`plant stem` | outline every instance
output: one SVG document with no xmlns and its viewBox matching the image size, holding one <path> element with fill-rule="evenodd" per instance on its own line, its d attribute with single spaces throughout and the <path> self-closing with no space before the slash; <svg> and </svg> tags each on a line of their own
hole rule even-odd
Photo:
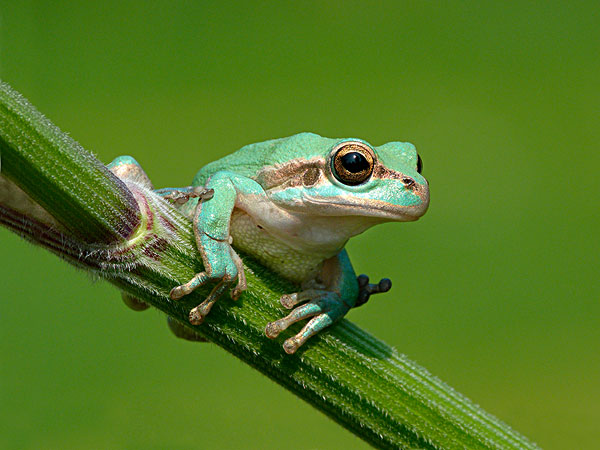
<svg viewBox="0 0 600 450">
<path fill-rule="evenodd" d="M 2 157 L 2 173 L 9 179 L 18 180 L 18 184 L 31 198 L 45 209 L 73 234 L 88 242 L 114 242 L 129 236 L 139 223 L 139 212 L 136 202 L 120 180 L 114 176 L 93 156 L 36 110 L 27 100 L 3 82 L 0 86 L 0 128 L 2 135 L 0 142 L 0 153 Z M 94 203 L 93 209 L 84 205 Z"/>
<path fill-rule="evenodd" d="M 168 295 L 171 288 L 188 280 L 202 268 L 190 221 L 149 190 L 133 183 L 123 183 L 104 169 L 102 165 L 61 132 L 7 85 L 3 83 L 0 87 L 0 144 L 3 174 L 43 207 L 65 228 L 49 226 L 47 221 L 9 204 L 0 205 L 0 223 L 27 238 L 49 249 L 75 265 L 97 273 L 124 291 L 154 306 L 228 351 L 302 398 L 369 443 L 381 448 L 472 449 L 532 449 L 536 446 L 392 348 L 345 320 L 312 339 L 294 355 L 286 355 L 281 344 L 285 338 L 298 330 L 295 326 L 280 339 L 272 340 L 263 335 L 265 325 L 286 313 L 277 300 L 283 294 L 296 288 L 245 256 L 248 289 L 237 303 L 225 298 L 217 303 L 203 325 L 193 327 L 188 321 L 188 311 L 205 298 L 210 288 L 203 288 L 179 301 L 172 301 Z M 12 192 L 4 183 L 5 194 Z"/>
</svg>

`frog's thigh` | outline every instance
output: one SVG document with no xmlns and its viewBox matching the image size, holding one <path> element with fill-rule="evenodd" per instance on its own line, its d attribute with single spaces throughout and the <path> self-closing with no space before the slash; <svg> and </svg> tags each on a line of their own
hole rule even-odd
<svg viewBox="0 0 600 450">
<path fill-rule="evenodd" d="M 114 175 L 123 180 L 127 180 L 136 182 L 149 189 L 153 189 L 151 181 L 140 165 L 133 157 L 124 155 L 116 158 L 106 166 Z M 137 298 L 124 292 L 121 292 L 122 299 L 126 306 L 135 311 L 142 311 L 150 307 L 149 305 Z"/>
</svg>

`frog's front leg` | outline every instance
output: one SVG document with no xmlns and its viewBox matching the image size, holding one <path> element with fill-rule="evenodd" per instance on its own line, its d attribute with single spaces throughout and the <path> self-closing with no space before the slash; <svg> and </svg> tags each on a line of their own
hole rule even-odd
<svg viewBox="0 0 600 450">
<path fill-rule="evenodd" d="M 230 220 L 232 212 L 240 195 L 253 195 L 257 197 L 266 197 L 265 192 L 259 184 L 250 179 L 228 171 L 221 171 L 214 174 L 208 181 L 205 187 L 205 192 L 212 192 L 212 197 L 208 199 L 204 198 L 198 203 L 194 215 L 194 229 L 197 243 L 204 265 L 205 271 L 199 273 L 186 283 L 171 289 L 170 296 L 174 301 L 192 292 L 199 287 L 210 282 L 218 282 L 205 301 L 191 310 L 189 317 L 190 322 L 196 325 L 201 323 L 221 294 L 237 279 L 237 285 L 232 291 L 232 298 L 237 299 L 242 291 L 246 289 L 246 284 L 243 266 L 240 258 L 231 246 L 230 225 Z"/>
<path fill-rule="evenodd" d="M 282 305 L 289 309 L 302 302 L 309 301 L 295 308 L 289 315 L 267 325 L 265 333 L 269 338 L 275 338 L 292 324 L 303 319 L 311 318 L 298 334 L 284 342 L 284 350 L 289 354 L 293 353 L 311 337 L 340 319 L 354 306 L 359 294 L 359 286 L 356 275 L 349 260 L 347 253 L 344 249 L 338 255 L 325 261 L 323 267 L 320 278 L 324 281 L 324 289 L 313 288 L 298 293 L 285 295 L 281 299 Z"/>
</svg>

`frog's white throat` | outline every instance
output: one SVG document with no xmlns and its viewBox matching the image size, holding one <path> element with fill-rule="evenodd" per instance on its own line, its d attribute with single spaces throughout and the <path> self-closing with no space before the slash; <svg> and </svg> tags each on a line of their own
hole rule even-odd
<svg viewBox="0 0 600 450">
<path fill-rule="evenodd" d="M 250 217 L 257 229 L 269 234 L 292 249 L 305 253 L 317 254 L 322 258 L 329 258 L 339 253 L 349 239 L 376 224 L 389 220 L 385 218 L 359 215 L 351 216 L 316 215 L 309 212 L 298 211 L 282 208 L 264 198 L 241 198 L 236 207 Z M 231 230 L 235 240 L 235 230 Z"/>
</svg>

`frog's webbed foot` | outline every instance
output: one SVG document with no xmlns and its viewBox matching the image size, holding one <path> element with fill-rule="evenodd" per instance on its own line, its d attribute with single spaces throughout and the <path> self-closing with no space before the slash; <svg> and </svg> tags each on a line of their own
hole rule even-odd
<svg viewBox="0 0 600 450">
<path fill-rule="evenodd" d="M 237 279 L 237 285 L 232 289 L 231 294 L 232 299 L 237 300 L 241 293 L 247 288 L 242 260 L 228 243 L 230 258 L 224 258 L 214 264 L 206 271 L 196 274 L 191 280 L 184 284 L 173 288 L 170 293 L 170 299 L 177 300 L 189 294 L 199 287 L 211 282 L 217 282 L 217 283 L 205 300 L 199 305 L 192 309 L 189 314 L 189 319 L 190 323 L 197 325 L 201 324 L 206 316 L 210 311 L 213 305 L 227 288 L 231 287 L 232 283 Z"/>
<path fill-rule="evenodd" d="M 213 197 L 214 193 L 214 189 L 208 189 L 202 186 L 187 186 L 189 187 L 177 188 L 166 188 L 155 190 L 156 193 L 165 199 L 175 204 L 181 205 L 187 203 L 192 198 L 199 198 L 203 200 L 207 200 Z"/>
<path fill-rule="evenodd" d="M 392 284 L 390 279 L 386 278 L 381 279 L 378 284 L 369 284 L 369 276 L 362 274 L 357 277 L 359 288 L 359 292 L 357 300 L 353 307 L 361 306 L 369 300 L 370 296 L 374 294 L 386 292 L 390 290 Z"/>
<path fill-rule="evenodd" d="M 294 294 L 285 295 L 280 299 L 283 306 L 289 309 L 298 303 L 307 300 L 311 300 L 307 303 L 297 307 L 287 316 L 274 322 L 269 323 L 264 331 L 268 338 L 275 338 L 284 330 L 294 323 L 304 319 L 311 318 L 298 334 L 284 342 L 283 346 L 286 353 L 292 354 L 311 337 L 332 324 L 345 315 L 351 307 L 345 304 L 337 293 L 329 291 L 313 289 Z"/>
</svg>

